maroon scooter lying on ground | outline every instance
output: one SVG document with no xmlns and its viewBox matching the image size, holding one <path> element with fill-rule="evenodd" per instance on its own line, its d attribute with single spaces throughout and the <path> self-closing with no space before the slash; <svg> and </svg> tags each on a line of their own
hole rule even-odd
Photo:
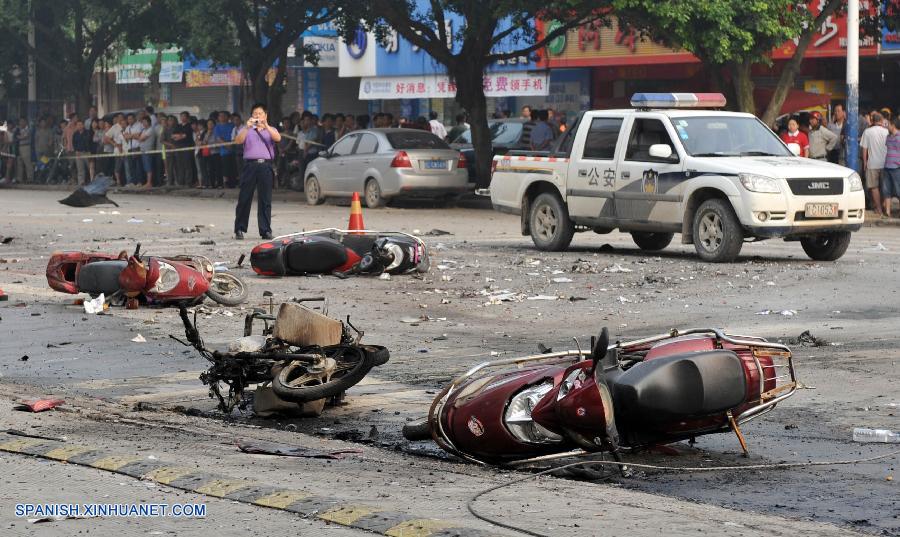
<svg viewBox="0 0 900 537">
<path fill-rule="evenodd" d="M 694 329 L 609 345 L 606 327 L 589 351 L 573 350 L 481 363 L 457 378 L 434 398 L 427 421 L 413 422 L 404 427 L 404 436 L 411 440 L 433 439 L 441 448 L 468 461 L 483 464 L 519 464 L 595 452 L 611 452 L 616 458 L 625 451 L 652 447 L 714 433 L 734 431 L 745 455 L 749 452 L 739 425 L 767 412 L 794 393 L 797 387 L 790 348 L 761 338 L 728 335 L 717 329 Z"/>
</svg>

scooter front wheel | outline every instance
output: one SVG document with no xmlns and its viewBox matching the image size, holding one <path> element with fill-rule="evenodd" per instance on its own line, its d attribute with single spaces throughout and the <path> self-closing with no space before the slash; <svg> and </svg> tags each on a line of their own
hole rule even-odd
<svg viewBox="0 0 900 537">
<path fill-rule="evenodd" d="M 359 347 L 343 345 L 326 348 L 325 355 L 337 362 L 337 370 L 328 378 L 323 378 L 319 375 L 309 373 L 300 361 L 292 362 L 281 368 L 275 370 L 272 380 L 272 388 L 276 395 L 282 399 L 300 403 L 333 397 L 338 395 L 361 381 L 372 368 L 374 356 Z"/>
<path fill-rule="evenodd" d="M 241 278 L 228 273 L 221 272 L 214 274 L 207 291 L 206 295 L 214 301 L 222 305 L 229 306 L 237 306 L 243 303 L 247 300 L 249 293 L 247 286 Z"/>
</svg>

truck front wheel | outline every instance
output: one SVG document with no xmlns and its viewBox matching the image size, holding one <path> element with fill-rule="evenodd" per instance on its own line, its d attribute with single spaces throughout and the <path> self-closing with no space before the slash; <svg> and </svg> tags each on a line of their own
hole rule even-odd
<svg viewBox="0 0 900 537">
<path fill-rule="evenodd" d="M 729 202 L 719 198 L 712 198 L 702 203 L 694 215 L 693 222 L 693 242 L 698 255 L 702 260 L 716 263 L 725 262 L 730 262 L 736 259 L 742 247 L 744 237 L 742 228 Z"/>
<path fill-rule="evenodd" d="M 531 205 L 530 218 L 530 228 L 531 236 L 536 247 L 544 251 L 565 251 L 570 244 L 574 234 L 574 226 L 569 217 L 567 209 L 559 197 L 550 193 L 542 193 L 535 198 Z"/>
<path fill-rule="evenodd" d="M 674 233 L 656 232 L 636 232 L 631 232 L 634 243 L 642 250 L 649 251 L 657 251 L 665 249 L 669 245 L 673 239 Z"/>
<path fill-rule="evenodd" d="M 817 261 L 834 261 L 842 257 L 848 248 L 851 238 L 851 232 L 843 232 L 825 233 L 803 238 L 800 240 L 803 249 L 810 258 Z"/>
</svg>

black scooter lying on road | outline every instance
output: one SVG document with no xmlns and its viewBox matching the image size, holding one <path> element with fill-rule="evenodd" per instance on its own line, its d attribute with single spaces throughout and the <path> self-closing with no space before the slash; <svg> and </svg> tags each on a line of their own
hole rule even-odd
<svg viewBox="0 0 900 537">
<path fill-rule="evenodd" d="M 245 317 L 244 337 L 231 344 L 228 351 L 212 350 L 206 347 L 196 327 L 196 310 L 192 320 L 186 308 L 181 306 L 179 313 L 185 328 L 186 342 L 171 336 L 182 344 L 193 347 L 211 363 L 209 369 L 200 375 L 200 380 L 210 387 L 210 396 L 219 399 L 218 409 L 229 415 L 235 407 L 245 409 L 245 390 L 252 385 L 257 385 L 256 398 L 263 391 L 269 407 L 273 399 L 281 409 L 297 404 L 305 415 L 321 414 L 326 402 L 341 402 L 345 391 L 362 380 L 372 368 L 387 363 L 390 352 L 383 346 L 360 344 L 364 333 L 351 324 L 348 317 L 346 323 L 332 319 L 307 307 L 294 303 L 282 303 L 277 315 L 255 311 Z M 262 335 L 252 335 L 254 321 L 263 321 Z M 254 400 L 254 409 L 258 410 L 259 402 Z M 303 300 L 325 301 L 317 298 Z"/>
</svg>

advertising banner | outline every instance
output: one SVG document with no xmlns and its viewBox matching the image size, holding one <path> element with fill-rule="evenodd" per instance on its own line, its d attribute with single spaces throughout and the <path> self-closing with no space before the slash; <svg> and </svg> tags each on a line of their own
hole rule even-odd
<svg viewBox="0 0 900 537">
<path fill-rule="evenodd" d="M 379 77 L 363 77 L 360 83 L 359 100 L 389 99 L 454 98 L 456 93 L 456 86 L 447 75 L 436 75 L 414 76 Z M 484 76 L 483 83 L 486 97 L 546 96 L 549 92 L 548 72 L 544 71 L 529 71 L 525 72 L 489 73 Z"/>
<path fill-rule="evenodd" d="M 115 68 L 117 84 L 145 84 L 149 82 L 149 77 L 158 53 L 157 49 L 147 48 L 148 49 L 129 50 L 121 57 Z M 182 81 L 183 71 L 183 65 L 180 48 L 162 50 L 162 61 L 159 79 L 161 83 L 178 83 Z"/>
</svg>

